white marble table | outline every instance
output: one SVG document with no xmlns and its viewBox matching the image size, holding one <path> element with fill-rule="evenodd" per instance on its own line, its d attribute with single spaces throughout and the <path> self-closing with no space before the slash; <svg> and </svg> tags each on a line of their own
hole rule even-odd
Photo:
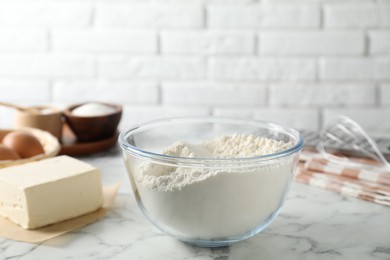
<svg viewBox="0 0 390 260">
<path fill-rule="evenodd" d="M 82 229 L 45 242 L 41 244 L 32 244 L 17 242 L 0 238 L 0 260 L 7 259 L 116 259 L 182 259 L 191 260 L 200 259 L 204 260 L 209 259 L 219 260 L 228 259 L 235 260 L 258 259 L 286 259 L 290 260 L 321 259 L 390 259 L 390 208 L 351 198 L 346 198 L 334 193 L 300 184 L 294 183 L 280 214 L 273 224 L 263 232 L 248 240 L 234 244 L 229 247 L 211 249 L 194 247 L 183 243 L 163 234 L 148 222 L 143 216 L 137 206 L 129 186 L 118 150 L 114 149 L 106 153 L 81 159 L 102 169 L 104 183 L 109 184 L 123 178 L 123 185 L 112 209 L 105 218 Z"/>
</svg>

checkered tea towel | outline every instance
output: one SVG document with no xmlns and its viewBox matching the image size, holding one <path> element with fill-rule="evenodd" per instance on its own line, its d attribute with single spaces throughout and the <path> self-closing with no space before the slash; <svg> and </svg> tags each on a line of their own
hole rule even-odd
<svg viewBox="0 0 390 260">
<path fill-rule="evenodd" d="M 359 161 L 359 163 L 364 163 L 364 167 L 357 167 L 333 162 L 322 158 L 318 153 L 311 151 L 304 151 L 302 154 L 295 178 L 296 181 L 323 188 L 337 192 L 347 196 L 350 196 L 380 204 L 390 206 L 390 171 L 376 166 L 374 161 L 349 158 L 353 161 Z"/>
</svg>

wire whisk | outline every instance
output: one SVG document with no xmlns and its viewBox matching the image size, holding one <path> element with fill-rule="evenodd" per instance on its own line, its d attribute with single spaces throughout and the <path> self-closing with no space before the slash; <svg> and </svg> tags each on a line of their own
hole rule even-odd
<svg viewBox="0 0 390 260">
<path fill-rule="evenodd" d="M 350 118 L 346 116 L 338 116 L 327 124 L 320 133 L 320 141 L 317 148 L 323 155 L 323 156 L 329 160 L 345 163 L 354 164 L 356 167 L 357 162 L 352 162 L 346 157 L 340 156 L 331 147 L 345 147 L 346 149 L 353 150 L 362 155 L 366 156 L 375 160 L 388 169 L 390 169 L 390 164 L 386 159 L 376 143 L 363 129 L 360 125 Z"/>
</svg>

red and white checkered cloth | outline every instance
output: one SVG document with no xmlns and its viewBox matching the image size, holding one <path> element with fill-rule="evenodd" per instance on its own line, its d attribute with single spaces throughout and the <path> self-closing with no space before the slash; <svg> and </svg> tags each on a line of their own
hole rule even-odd
<svg viewBox="0 0 390 260">
<path fill-rule="evenodd" d="M 318 153 L 311 151 L 304 150 L 302 154 L 295 178 L 296 181 L 323 188 L 337 192 L 347 196 L 350 196 L 369 201 L 388 206 L 390 206 L 390 170 L 378 168 L 373 161 L 350 158 L 351 161 L 355 161 L 360 163 L 364 163 L 364 167 L 356 167 L 323 159 Z"/>
</svg>

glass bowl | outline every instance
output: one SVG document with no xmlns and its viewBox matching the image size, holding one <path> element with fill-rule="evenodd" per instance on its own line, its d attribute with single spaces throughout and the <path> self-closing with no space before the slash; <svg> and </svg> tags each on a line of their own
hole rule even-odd
<svg viewBox="0 0 390 260">
<path fill-rule="evenodd" d="M 149 221 L 162 231 L 183 241 L 197 246 L 212 247 L 224 246 L 253 236 L 265 229 L 275 218 L 279 212 L 293 178 L 294 173 L 303 144 L 303 139 L 296 130 L 269 123 L 252 120 L 215 117 L 189 117 L 158 120 L 127 129 L 120 134 L 119 142 L 123 152 L 124 161 L 138 206 Z M 236 133 L 269 138 L 292 143 L 291 147 L 277 153 L 259 156 L 240 158 L 198 158 L 173 156 L 162 154 L 163 149 L 179 140 L 190 143 L 198 144 L 222 135 L 232 135 Z M 192 174 L 167 174 L 178 170 L 182 173 Z"/>
</svg>

